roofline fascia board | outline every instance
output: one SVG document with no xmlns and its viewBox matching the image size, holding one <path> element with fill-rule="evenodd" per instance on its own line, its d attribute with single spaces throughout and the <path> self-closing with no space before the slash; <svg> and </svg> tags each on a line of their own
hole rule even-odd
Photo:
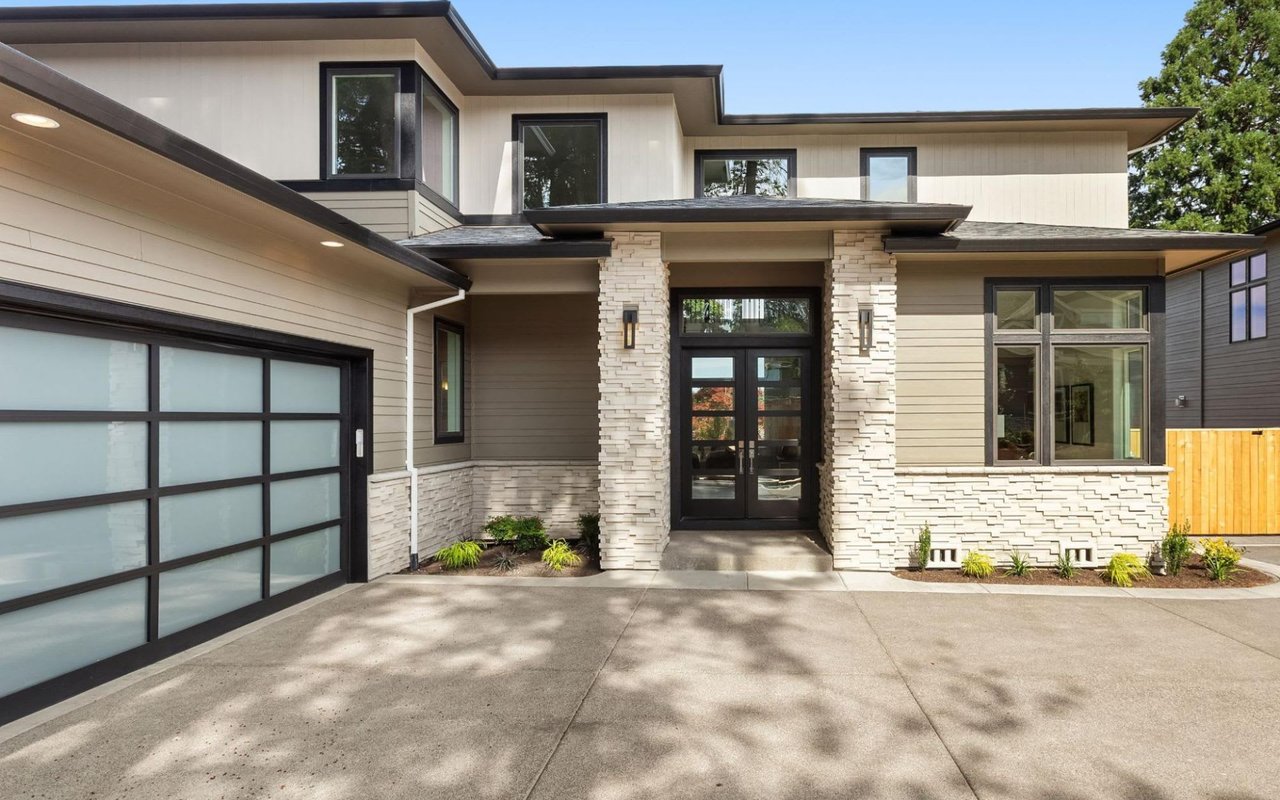
<svg viewBox="0 0 1280 800">
<path fill-rule="evenodd" d="M 877 113 L 807 113 L 755 115 L 726 113 L 723 65 L 664 65 L 552 67 L 497 67 L 451 2 L 444 0 L 420 0 L 413 2 L 365 3 L 361 2 L 295 3 L 168 4 L 125 6 L 94 5 L 30 7 L 0 7 L 0 22 L 110 21 L 268 19 L 313 19 L 444 18 L 489 78 L 496 81 L 684 78 L 713 80 L 716 124 L 728 127 L 741 126 L 823 124 L 886 124 L 1065 121 L 1099 119 L 1143 119 L 1173 116 L 1180 118 L 1143 144 L 1156 141 L 1198 113 L 1199 109 L 1187 107 L 1153 108 L 1032 109 Z"/>
<path fill-rule="evenodd" d="M 553 258 L 593 260 L 611 256 L 612 244 L 606 240 L 574 241 L 574 240 L 545 244 L 513 245 L 404 245 L 410 249 L 434 259 L 451 260 L 472 259 L 476 260 Z"/>
<path fill-rule="evenodd" d="M 470 289 L 471 281 L 466 276 L 391 241 L 278 183 L 88 88 L 57 71 L 7 45 L 0 44 L 0 82 L 188 169 L 354 243 L 370 251 L 455 288 Z"/>
<path fill-rule="evenodd" d="M 938 204 L 930 205 L 913 204 L 903 208 L 880 206 L 869 208 L 823 208 L 807 207 L 791 208 L 735 209 L 731 208 L 581 209 L 570 207 L 527 209 L 523 212 L 529 223 L 541 231 L 543 225 L 630 223 L 716 223 L 864 221 L 953 221 L 966 219 L 971 210 L 970 206 Z"/>
<path fill-rule="evenodd" d="M 1252 229 L 1249 233 L 1256 235 L 1264 235 L 1280 229 L 1280 218 L 1276 219 Z"/>
<path fill-rule="evenodd" d="M 1261 237 L 1240 234 L 1191 239 L 1180 237 L 1150 237 L 1123 239 L 1102 237 L 1092 238 L 977 240 L 939 240 L 943 237 L 886 237 L 885 251 L 907 253 L 997 253 L 1020 252 L 1131 252 L 1175 250 L 1203 250 L 1208 249 L 1237 250 L 1255 249 L 1266 241 Z"/>
</svg>

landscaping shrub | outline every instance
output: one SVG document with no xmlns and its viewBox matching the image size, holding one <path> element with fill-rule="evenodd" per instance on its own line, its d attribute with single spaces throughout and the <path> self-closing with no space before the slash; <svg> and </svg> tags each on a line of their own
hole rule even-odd
<svg viewBox="0 0 1280 800">
<path fill-rule="evenodd" d="M 500 572 L 510 572 L 516 569 L 517 565 L 514 559 L 508 553 L 502 552 L 495 557 L 493 565 L 494 570 Z"/>
<path fill-rule="evenodd" d="M 995 565 L 992 557 L 977 551 L 970 551 L 963 560 L 961 567 L 961 573 L 967 576 L 983 579 L 991 576 L 995 570 Z"/>
<path fill-rule="evenodd" d="M 1243 555 L 1243 550 L 1232 546 L 1220 538 L 1202 540 L 1203 551 L 1202 561 L 1211 579 L 1220 582 L 1228 580 L 1235 571 L 1239 562 Z"/>
<path fill-rule="evenodd" d="M 1029 560 L 1026 555 L 1015 550 L 1011 555 L 1011 567 L 1007 569 L 1005 575 L 1013 577 L 1026 577 L 1032 571 Z"/>
<path fill-rule="evenodd" d="M 1194 551 L 1195 547 L 1190 537 L 1190 520 L 1174 524 L 1170 531 L 1163 539 L 1160 545 L 1160 552 L 1169 575 L 1178 575 L 1189 557 Z"/>
<path fill-rule="evenodd" d="M 484 532 L 498 542 L 507 542 L 516 538 L 516 532 L 517 518 L 510 515 L 500 515 L 490 519 L 483 528 Z"/>
<path fill-rule="evenodd" d="M 549 540 L 546 534 L 543 522 L 540 517 L 531 516 L 517 518 L 515 529 L 515 541 L 514 546 L 517 552 L 522 553 L 529 552 L 547 547 Z"/>
<path fill-rule="evenodd" d="M 920 532 L 917 539 L 916 548 L 916 555 L 919 568 L 922 572 L 926 569 L 931 553 L 931 532 L 927 523 Z"/>
<path fill-rule="evenodd" d="M 564 540 L 556 540 L 542 552 L 541 561 L 554 571 L 559 572 L 566 568 L 580 565 L 582 561 L 581 556 L 572 550 Z"/>
<path fill-rule="evenodd" d="M 477 542 L 464 540 L 449 545 L 439 550 L 435 555 L 435 560 L 448 570 L 464 569 L 476 566 L 479 562 L 483 550 Z"/>
<path fill-rule="evenodd" d="M 1134 553 L 1118 552 L 1113 555 L 1104 569 L 1103 572 L 1108 581 L 1120 587 L 1131 587 L 1136 579 L 1145 579 L 1150 577 L 1150 573 L 1143 559 Z"/>
<path fill-rule="evenodd" d="M 1073 578 L 1077 571 L 1077 567 L 1075 566 L 1069 553 L 1065 551 L 1060 554 L 1055 563 L 1054 571 L 1057 576 L 1064 579 L 1069 579 Z"/>
<path fill-rule="evenodd" d="M 600 555 L 599 549 L 600 545 L 600 515 L 597 513 L 581 514 L 578 519 L 579 541 L 580 548 L 591 557 L 598 560 Z"/>
</svg>

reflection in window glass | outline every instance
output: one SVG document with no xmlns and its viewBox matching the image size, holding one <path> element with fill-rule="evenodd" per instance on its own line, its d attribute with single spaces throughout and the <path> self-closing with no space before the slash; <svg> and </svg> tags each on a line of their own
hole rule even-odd
<svg viewBox="0 0 1280 800">
<path fill-rule="evenodd" d="M 996 351 L 996 414 L 995 418 L 996 458 L 1000 461 L 1024 461 L 1036 459 L 1036 385 L 1038 347 L 998 347 Z"/>
<path fill-rule="evenodd" d="M 996 327 L 1003 330 L 1038 330 L 1037 298 L 1038 292 L 1034 289 L 1001 289 L 996 292 Z"/>
<path fill-rule="evenodd" d="M 867 200 L 891 202 L 910 202 L 910 161 L 907 155 L 872 155 L 867 158 L 867 183 L 868 189 Z"/>
<path fill-rule="evenodd" d="M 1231 285 L 1234 286 L 1244 283 L 1248 280 L 1247 275 L 1247 260 L 1242 260 L 1230 263 L 1230 275 Z"/>
<path fill-rule="evenodd" d="M 1230 300 L 1231 308 L 1231 342 L 1245 341 L 1248 337 L 1248 294 L 1246 290 L 1231 292 Z"/>
<path fill-rule="evenodd" d="M 797 356 L 762 356 L 757 359 L 757 380 L 761 382 L 774 382 L 795 381 L 801 379 L 801 358 Z"/>
<path fill-rule="evenodd" d="M 695 470 L 723 470 L 736 471 L 739 455 L 735 445 L 731 442 L 726 444 L 695 444 L 691 446 L 692 454 L 691 467 Z"/>
<path fill-rule="evenodd" d="M 602 123 L 596 120 L 558 121 L 521 122 L 519 129 L 519 144 L 522 155 L 522 200 L 524 208 L 538 208 L 603 202 L 602 192 L 604 168 L 603 158 Z"/>
<path fill-rule="evenodd" d="M 757 421 L 757 434 L 758 440 L 799 440 L 801 433 L 801 418 L 797 415 L 759 417 Z"/>
<path fill-rule="evenodd" d="M 682 301 L 682 334 L 722 334 L 741 335 L 764 334 L 804 334 L 810 332 L 810 301 L 805 298 L 687 298 Z"/>
<path fill-rule="evenodd" d="M 732 411 L 734 407 L 734 389 L 730 387 L 719 386 L 707 387 L 696 386 L 691 388 L 692 396 L 692 411 Z"/>
<path fill-rule="evenodd" d="M 736 495 L 737 478 L 731 475 L 697 475 L 692 477 L 692 500 L 734 500 Z"/>
<path fill-rule="evenodd" d="M 693 379 L 710 380 L 732 380 L 734 376 L 734 357 L 695 357 L 691 359 L 691 370 Z"/>
<path fill-rule="evenodd" d="M 705 158 L 701 160 L 702 176 L 701 195 L 708 197 L 747 195 L 782 197 L 789 196 L 790 162 L 786 156 L 771 158 Z"/>
<path fill-rule="evenodd" d="M 345 176 L 397 176 L 399 168 L 399 131 L 397 102 L 400 74 L 398 69 L 384 70 L 357 70 L 336 72 L 331 75 L 330 135 L 332 159 L 331 174 Z"/>
<path fill-rule="evenodd" d="M 1267 309 L 1266 288 L 1265 284 L 1250 288 L 1250 338 L 1255 339 L 1264 338 L 1267 333 Z"/>
<path fill-rule="evenodd" d="M 1249 261 L 1249 280 L 1254 281 L 1264 279 L 1267 273 L 1267 253 L 1260 253 L 1251 257 Z"/>
<path fill-rule="evenodd" d="M 696 440 L 704 440 L 725 441 L 735 439 L 735 421 L 734 416 L 694 416 L 692 422 L 692 438 Z"/>
<path fill-rule="evenodd" d="M 1144 306 L 1145 295 L 1144 290 L 1135 288 L 1115 289 L 1085 288 L 1081 289 L 1054 288 L 1053 293 L 1053 328 L 1058 329 L 1142 329 L 1145 323 Z"/>
<path fill-rule="evenodd" d="M 452 203 L 457 203 L 456 170 L 455 151 L 458 121 L 456 109 L 424 78 L 419 78 L 422 82 L 422 105 L 420 111 L 421 179 L 431 189 Z"/>
<path fill-rule="evenodd" d="M 1108 346 L 1054 347 L 1055 427 L 1055 460 L 1108 461 L 1142 459 L 1145 428 L 1145 348 L 1133 345 Z"/>
</svg>

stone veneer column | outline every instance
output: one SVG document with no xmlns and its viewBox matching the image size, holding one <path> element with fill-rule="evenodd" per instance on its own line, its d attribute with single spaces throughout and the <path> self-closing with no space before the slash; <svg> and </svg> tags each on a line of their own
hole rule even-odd
<svg viewBox="0 0 1280 800">
<path fill-rule="evenodd" d="M 826 335 L 824 345 L 822 466 L 820 472 L 820 528 L 832 550 L 836 569 L 891 569 L 897 551 L 895 466 L 896 352 L 896 261 L 882 249 L 883 232 L 838 231 L 833 234 L 833 249 L 824 284 Z M 873 346 L 865 353 L 859 350 L 858 313 L 860 306 L 871 306 L 874 317 Z"/>
<path fill-rule="evenodd" d="M 606 233 L 612 241 L 612 255 L 600 261 L 599 320 L 599 425 L 600 447 L 599 464 L 602 566 L 607 569 L 657 569 L 670 532 L 670 341 L 668 265 L 662 261 L 660 233 Z M 636 306 L 640 317 L 635 349 L 623 349 L 622 318 L 624 306 Z"/>
</svg>

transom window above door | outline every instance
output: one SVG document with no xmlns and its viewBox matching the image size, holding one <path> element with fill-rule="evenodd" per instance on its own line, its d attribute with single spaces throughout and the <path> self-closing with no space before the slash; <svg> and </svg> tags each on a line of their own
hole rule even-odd
<svg viewBox="0 0 1280 800">
<path fill-rule="evenodd" d="M 808 297 L 686 297 L 681 302 L 681 335 L 804 335 L 812 333 L 812 303 Z"/>
<path fill-rule="evenodd" d="M 700 150 L 695 152 L 695 197 L 714 197 L 748 195 L 780 197 L 794 196 L 796 192 L 796 150 L 770 150 L 748 151 L 724 150 Z"/>
<path fill-rule="evenodd" d="M 545 208 L 558 206 L 601 203 L 607 202 L 607 116 L 603 114 L 589 115 L 513 115 L 513 138 L 516 144 L 516 157 L 513 206 L 517 212 L 527 208 Z"/>
</svg>

